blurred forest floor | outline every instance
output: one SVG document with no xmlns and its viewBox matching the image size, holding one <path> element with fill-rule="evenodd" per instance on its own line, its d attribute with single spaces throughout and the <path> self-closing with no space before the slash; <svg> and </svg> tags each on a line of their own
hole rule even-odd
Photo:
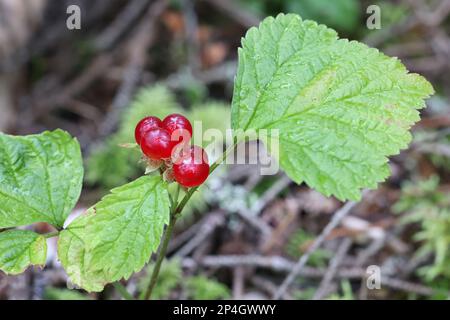
<svg viewBox="0 0 450 320">
<path fill-rule="evenodd" d="M 81 213 L 111 189 L 142 174 L 138 153 L 120 148 L 118 144 L 132 141 L 134 126 L 140 118 L 152 114 L 162 116 L 172 112 L 183 112 L 192 120 L 202 120 L 205 127 L 227 130 L 239 42 L 248 28 L 258 24 L 263 17 L 281 12 L 295 12 L 335 28 L 341 36 L 362 41 L 400 59 L 413 72 L 421 73 L 432 82 L 436 92 L 422 113 L 422 120 L 413 130 L 414 140 L 409 148 L 390 161 L 392 176 L 376 190 L 367 192 L 359 204 L 343 204 L 332 198 L 327 198 L 303 185 L 295 185 L 281 173 L 275 176 L 260 176 L 258 166 L 230 166 L 218 172 L 198 192 L 177 227 L 154 297 L 164 299 L 272 298 L 286 276 L 301 256 L 305 264 L 283 299 L 448 299 L 450 290 L 450 44 L 450 0 L 399 0 L 395 1 L 321 0 L 197 0 L 129 0 L 0 0 L 0 131 L 15 134 L 28 134 L 62 127 L 78 138 L 85 156 L 86 180 L 82 197 L 73 216 Z M 48 263 L 44 271 L 31 268 L 23 275 L 7 277 L 0 272 L 0 299 L 116 299 L 121 298 L 111 285 L 100 295 L 67 289 L 67 278 L 55 256 L 56 243 L 52 242 L 49 250 Z M 149 280 L 150 265 L 123 284 L 136 296 Z M 381 7 L 381 30 L 368 30 L 366 7 L 375 3 Z M 378 265 L 382 270 L 381 289 L 369 290 L 366 285 L 367 266 Z M 67 30 L 67 7 L 73 4 L 81 6 L 81 30 Z M 40 232 L 48 232 L 49 225 L 40 224 L 33 227 Z"/>
</svg>

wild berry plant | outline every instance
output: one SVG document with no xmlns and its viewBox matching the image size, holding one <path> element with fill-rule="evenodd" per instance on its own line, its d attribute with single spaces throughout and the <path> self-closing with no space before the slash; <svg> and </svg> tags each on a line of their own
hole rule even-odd
<svg viewBox="0 0 450 320">
<path fill-rule="evenodd" d="M 277 129 L 279 133 L 279 163 L 286 174 L 298 184 L 303 182 L 327 196 L 334 196 L 341 200 L 359 200 L 363 188 L 374 188 L 389 176 L 388 157 L 399 153 L 411 140 L 410 127 L 420 119 L 418 110 L 425 107 L 424 99 L 433 94 L 433 87 L 420 75 L 409 73 L 401 62 L 361 43 L 339 38 L 334 30 L 292 14 L 281 14 L 274 18 L 270 17 L 248 31 L 239 50 L 239 63 L 234 89 L 231 121 L 233 130 L 255 131 Z M 178 129 L 189 130 L 188 121 L 179 114 L 160 121 L 146 119 L 137 126 L 136 139 L 146 156 L 153 160 L 162 160 L 158 170 L 114 189 L 86 212 L 67 226 L 65 221 L 79 199 L 83 177 L 82 158 L 78 141 L 62 130 L 21 137 L 0 134 L 0 228 L 9 229 L 0 233 L 0 269 L 10 274 L 22 273 L 29 265 L 44 265 L 46 258 L 46 238 L 58 236 L 58 256 L 72 282 L 88 291 L 102 291 L 106 284 L 129 278 L 134 273 L 142 269 L 160 246 L 159 254 L 143 298 L 150 298 L 175 223 L 198 186 L 221 164 L 221 159 L 210 164 L 200 147 L 188 148 L 188 154 L 181 153 L 181 162 L 167 161 L 174 146 L 169 134 Z M 44 222 L 54 225 L 56 232 L 42 235 L 31 231 L 13 228 Z M 168 192 L 170 177 L 186 189 L 182 199 L 178 199 L 179 190 Z M 191 152 L 197 150 L 202 154 L 200 163 L 193 162 Z M 172 171 L 173 177 L 165 173 Z"/>
</svg>

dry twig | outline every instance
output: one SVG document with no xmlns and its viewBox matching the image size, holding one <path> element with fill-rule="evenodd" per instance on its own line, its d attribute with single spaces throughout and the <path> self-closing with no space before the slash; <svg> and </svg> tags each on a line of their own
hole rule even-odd
<svg viewBox="0 0 450 320">
<path fill-rule="evenodd" d="M 314 295 L 313 299 L 318 300 L 323 299 L 330 292 L 329 288 L 331 283 L 332 282 L 343 259 L 352 245 L 352 240 L 349 238 L 345 238 L 341 243 L 335 255 L 330 262 L 328 269 L 325 274 L 317 290 Z"/>
<path fill-rule="evenodd" d="M 345 216 L 349 214 L 352 209 L 356 206 L 356 202 L 347 202 L 343 207 L 336 212 L 331 220 L 328 224 L 323 230 L 321 234 L 317 237 L 313 243 L 307 250 L 300 258 L 292 270 L 283 282 L 279 288 L 274 298 L 279 300 L 284 294 L 295 279 L 301 270 L 306 264 L 311 254 L 319 248 L 333 229 L 338 226 L 341 221 Z"/>
<path fill-rule="evenodd" d="M 223 267 L 230 268 L 234 268 L 238 266 L 245 266 L 263 268 L 268 269 L 274 272 L 279 272 L 288 273 L 294 268 L 296 264 L 282 257 L 277 256 L 243 255 L 231 255 L 227 256 L 206 256 L 199 260 L 188 258 L 183 259 L 182 264 L 184 268 L 193 268 L 199 265 L 204 267 L 217 268 Z M 382 275 L 381 278 L 381 285 L 395 289 L 409 292 L 421 295 L 429 296 L 435 293 L 433 289 L 422 285 Z M 367 275 L 366 270 L 362 268 L 356 268 L 342 268 L 336 271 L 335 277 L 342 279 L 364 279 Z M 305 266 L 299 271 L 298 275 L 303 277 L 314 278 L 323 278 L 327 271 L 322 269 Z"/>
</svg>

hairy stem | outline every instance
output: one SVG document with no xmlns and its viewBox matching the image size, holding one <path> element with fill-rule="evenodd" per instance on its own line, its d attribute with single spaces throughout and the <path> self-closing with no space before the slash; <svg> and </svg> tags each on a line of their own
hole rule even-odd
<svg viewBox="0 0 450 320">
<path fill-rule="evenodd" d="M 144 298 L 145 300 L 149 300 L 156 284 L 160 269 L 166 253 L 167 249 L 177 218 L 176 214 L 171 214 L 171 218 L 168 226 L 164 235 L 164 239 L 163 240 L 162 245 L 158 254 L 155 266 L 151 276 L 150 283 L 145 293 Z"/>
</svg>

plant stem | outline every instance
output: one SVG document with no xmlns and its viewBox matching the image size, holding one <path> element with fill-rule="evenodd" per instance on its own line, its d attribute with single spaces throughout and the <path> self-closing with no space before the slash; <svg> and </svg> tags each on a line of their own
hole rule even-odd
<svg viewBox="0 0 450 320">
<path fill-rule="evenodd" d="M 55 232 L 48 233 L 43 235 L 46 239 L 55 237 L 59 235 L 59 231 L 55 231 Z"/>
<path fill-rule="evenodd" d="M 177 186 L 174 197 L 173 198 L 174 204 L 178 204 L 178 200 L 181 187 L 178 183 Z M 173 207 L 172 207 L 171 210 L 172 213 L 175 208 Z"/>
<path fill-rule="evenodd" d="M 119 282 L 114 282 L 113 285 L 114 287 L 120 294 L 125 300 L 134 300 L 133 296 L 129 293 L 125 287 Z"/>
<path fill-rule="evenodd" d="M 160 249 L 153 272 L 151 278 L 150 283 L 148 287 L 144 296 L 144 300 L 149 300 L 151 296 L 153 290 L 156 284 L 160 269 L 166 253 L 167 249 L 177 218 L 176 214 L 171 214 L 170 222 L 166 230 L 161 248 Z"/>
<path fill-rule="evenodd" d="M 184 208 L 187 203 L 193 194 L 198 188 L 199 187 L 194 187 L 189 189 L 181 201 L 175 209 L 174 214 L 178 216 L 179 215 L 180 215 Z"/>
</svg>

